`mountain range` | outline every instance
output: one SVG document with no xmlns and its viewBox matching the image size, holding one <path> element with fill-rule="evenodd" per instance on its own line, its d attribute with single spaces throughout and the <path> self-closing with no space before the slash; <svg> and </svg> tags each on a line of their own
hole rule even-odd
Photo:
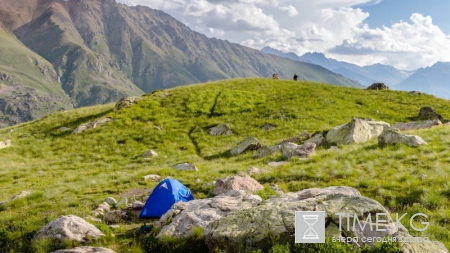
<svg viewBox="0 0 450 253">
<path fill-rule="evenodd" d="M 320 66 L 286 59 L 226 41 L 207 37 L 190 29 L 185 25 L 164 12 L 141 6 L 130 7 L 111 0 L 26 0 L 20 1 L 0 0 L 0 127 L 15 124 L 42 117 L 49 112 L 112 102 L 124 97 L 136 95 L 176 86 L 222 79 L 244 77 L 270 77 L 274 72 L 278 72 L 282 78 L 291 78 L 295 71 L 301 79 L 344 86 L 363 87 L 358 82 L 332 72 Z"/>
<path fill-rule="evenodd" d="M 301 56 L 299 56 L 291 52 L 287 53 L 268 47 L 264 47 L 261 51 L 297 61 L 306 62 L 319 65 L 334 72 L 357 81 L 366 86 L 368 86 L 374 83 L 381 82 L 389 86 L 394 86 L 405 80 L 411 73 L 411 72 L 399 70 L 389 65 L 377 64 L 362 67 L 357 65 L 325 57 L 325 55 L 321 53 L 307 53 Z"/>
<path fill-rule="evenodd" d="M 429 67 L 423 68 L 418 69 L 414 74 L 409 77 L 397 86 L 395 88 L 400 90 L 415 91 L 419 91 L 435 95 L 435 96 L 450 99 L 450 62 L 439 62 Z"/>
</svg>

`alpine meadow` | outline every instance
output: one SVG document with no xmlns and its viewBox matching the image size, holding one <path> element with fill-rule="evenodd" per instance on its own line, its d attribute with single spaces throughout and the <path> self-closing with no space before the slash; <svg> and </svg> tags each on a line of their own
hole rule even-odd
<svg viewBox="0 0 450 253">
<path fill-rule="evenodd" d="M 450 102 L 428 95 L 386 90 L 364 90 L 303 81 L 292 81 L 259 78 L 255 79 L 233 79 L 156 91 L 144 95 L 128 106 L 114 111 L 114 103 L 52 113 L 41 119 L 0 130 L 2 138 L 11 140 L 11 147 L 0 150 L 0 180 L 2 188 L 0 199 L 7 200 L 22 191 L 31 191 L 28 196 L 4 202 L 0 211 L 0 247 L 3 252 L 48 252 L 62 248 L 72 248 L 84 244 L 67 240 L 61 242 L 35 237 L 36 232 L 49 222 L 63 215 L 73 214 L 88 220 L 93 210 L 108 197 L 119 199 L 124 197 L 140 199 L 147 196 L 158 183 L 142 178 L 148 174 L 176 178 L 191 190 L 196 199 L 212 197 L 213 184 L 207 183 L 228 176 L 245 174 L 250 166 L 259 168 L 265 172 L 251 176 L 265 187 L 256 193 L 266 200 L 278 195 L 271 187 L 276 184 L 282 192 L 296 192 L 304 189 L 334 186 L 346 186 L 355 188 L 364 196 L 375 200 L 392 213 L 407 213 L 406 221 L 416 212 L 428 215 L 429 227 L 425 232 L 413 232 L 407 223 L 403 224 L 413 235 L 427 237 L 450 246 L 449 231 L 449 185 L 448 166 L 450 159 L 448 151 L 450 128 L 446 125 L 406 132 L 423 138 L 428 144 L 416 147 L 399 144 L 380 147 L 375 138 L 363 143 L 340 144 L 331 148 L 329 144 L 317 147 L 314 155 L 304 158 L 294 157 L 287 159 L 277 152 L 261 157 L 254 156 L 258 151 L 251 151 L 238 155 L 231 155 L 230 150 L 239 142 L 249 136 L 256 137 L 264 147 L 274 145 L 288 138 L 327 131 L 335 126 L 347 123 L 354 117 L 382 121 L 392 124 L 416 120 L 421 107 L 428 106 L 448 117 Z M 200 228 L 194 229 L 188 238 L 154 239 L 161 227 L 155 226 L 147 235 L 140 232 L 142 221 L 135 220 L 130 212 L 127 218 L 120 219 L 119 227 L 110 227 L 102 220 L 90 220 L 106 235 L 97 240 L 87 240 L 86 245 L 106 247 L 117 252 L 177 252 L 208 251 Z M 384 244 L 356 249 L 352 246 L 328 241 L 322 245 L 293 244 L 292 240 L 274 237 L 260 244 L 260 250 L 274 252 L 380 252 L 400 252 L 401 244 Z M 228 123 L 233 132 L 227 135 L 211 136 L 207 130 L 213 125 Z M 81 124 L 110 117 L 110 122 L 79 133 L 72 133 Z M 172 166 L 181 163 L 195 164 L 198 171 L 178 171 Z M 149 158 L 141 157 L 149 148 L 160 155 Z M 275 168 L 267 163 L 283 161 Z M 261 128 L 270 124 L 271 129 Z"/>
</svg>

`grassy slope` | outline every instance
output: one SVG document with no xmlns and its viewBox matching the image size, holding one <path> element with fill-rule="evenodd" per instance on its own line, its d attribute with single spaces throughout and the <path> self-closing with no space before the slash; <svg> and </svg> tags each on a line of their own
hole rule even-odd
<svg viewBox="0 0 450 253">
<path fill-rule="evenodd" d="M 143 181 L 142 176 L 155 173 L 176 178 L 191 188 L 197 198 L 207 197 L 213 188 L 200 186 L 205 182 L 244 171 L 251 165 L 268 170 L 268 174 L 257 176 L 257 180 L 266 185 L 277 183 L 284 191 L 297 191 L 304 188 L 343 185 L 357 188 L 366 196 L 374 198 L 394 212 L 414 214 L 420 211 L 430 216 L 430 228 L 419 236 L 429 236 L 450 246 L 448 165 L 450 161 L 448 150 L 450 129 L 445 126 L 411 132 L 422 137 L 430 145 L 417 148 L 399 146 L 378 148 L 375 139 L 366 143 L 341 146 L 339 150 L 318 149 L 316 155 L 305 160 L 295 159 L 278 168 L 270 168 L 266 162 L 281 160 L 280 154 L 258 159 L 251 158 L 251 153 L 233 157 L 228 156 L 227 151 L 246 136 L 254 136 L 266 145 L 273 145 L 285 138 L 297 135 L 305 131 L 313 132 L 327 130 L 334 126 L 349 122 L 352 117 L 372 118 L 392 123 L 409 120 L 417 115 L 420 107 L 430 106 L 448 118 L 450 102 L 427 95 L 411 96 L 407 92 L 385 91 L 371 91 L 306 82 L 299 82 L 264 79 L 238 79 L 183 87 L 148 94 L 136 105 L 117 112 L 112 112 L 113 104 L 54 113 L 41 120 L 0 130 L 0 139 L 12 138 L 13 148 L 0 150 L 0 200 L 5 200 L 23 190 L 30 190 L 34 193 L 29 197 L 9 203 L 0 213 L 0 248 L 12 248 L 19 252 L 30 252 L 30 239 L 36 231 L 49 221 L 63 214 L 74 214 L 84 217 L 108 196 L 117 197 L 134 188 L 152 188 L 156 183 Z M 60 126 L 75 128 L 80 123 L 102 116 L 110 116 L 116 119 L 113 123 L 78 135 L 57 132 Z M 120 236 L 115 238 L 109 237 L 100 243 L 121 252 L 141 252 L 132 239 Z M 206 131 L 207 125 L 228 122 L 235 133 L 230 136 L 210 137 Z M 169 166 L 183 162 L 196 163 L 199 173 L 176 171 Z M 151 160 L 144 160 L 139 156 L 149 149 L 153 149 L 161 155 Z M 267 132 L 258 129 L 266 123 L 277 125 L 277 129 Z M 201 178 L 202 184 L 194 184 L 195 178 Z M 162 132 L 154 129 L 153 124 L 162 127 Z M 423 182 L 418 178 L 425 173 L 427 177 Z M 106 232 L 111 232 L 107 227 L 100 226 Z"/>
<path fill-rule="evenodd" d="M 0 99 L 6 103 L 13 107 L 18 106 L 23 106 L 24 102 L 23 97 L 29 94 L 38 97 L 31 103 L 37 106 L 28 112 L 34 118 L 42 117 L 49 112 L 61 109 L 72 109 L 70 100 L 65 94 L 61 86 L 56 80 L 56 74 L 51 64 L 41 57 L 27 48 L 18 41 L 7 34 L 0 28 L 0 49 L 1 53 L 0 62 L 0 74 L 5 74 L 9 76 L 8 80 L 0 81 L 4 86 L 12 86 L 15 92 L 0 92 Z M 7 112 L 13 116 L 26 117 L 22 114 Z"/>
</svg>

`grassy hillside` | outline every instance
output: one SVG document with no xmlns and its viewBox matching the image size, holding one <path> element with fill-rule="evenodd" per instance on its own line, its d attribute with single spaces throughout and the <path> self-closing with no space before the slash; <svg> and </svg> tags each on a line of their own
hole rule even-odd
<svg viewBox="0 0 450 253">
<path fill-rule="evenodd" d="M 242 139 L 249 136 L 257 137 L 263 145 L 273 145 L 286 138 L 298 135 L 306 131 L 312 133 L 329 129 L 334 126 L 349 122 L 352 117 L 372 118 L 393 124 L 400 121 L 408 121 L 414 118 L 422 106 L 429 106 L 449 119 L 450 101 L 426 95 L 416 96 L 396 91 L 372 91 L 341 87 L 309 82 L 298 82 L 267 79 L 234 79 L 164 90 L 144 95 L 137 105 L 114 112 L 112 104 L 54 113 L 40 120 L 0 130 L 0 139 L 11 139 L 13 147 L 0 150 L 0 201 L 5 200 L 25 189 L 33 193 L 28 197 L 10 202 L 0 209 L 0 252 L 38 252 L 47 247 L 45 242 L 31 243 L 32 236 L 48 222 L 61 215 L 74 214 L 85 217 L 108 196 L 118 198 L 138 189 L 148 192 L 156 183 L 142 180 L 146 174 L 158 174 L 162 177 L 172 176 L 188 186 L 198 199 L 210 196 L 212 187 L 201 187 L 205 183 L 226 176 L 246 171 L 250 165 L 270 171 L 255 178 L 266 186 L 276 183 L 285 191 L 296 191 L 307 188 L 340 185 L 355 187 L 365 196 L 374 198 L 393 212 L 413 214 L 419 212 L 427 214 L 431 225 L 428 230 L 418 235 L 441 241 L 450 248 L 450 196 L 448 167 L 449 163 L 450 127 L 444 126 L 410 132 L 422 137 L 429 145 L 416 148 L 401 146 L 378 148 L 376 139 L 366 143 L 341 146 L 336 150 L 318 149 L 316 155 L 307 159 L 292 159 L 284 165 L 274 168 L 267 166 L 268 162 L 283 159 L 278 154 L 258 159 L 252 158 L 252 153 L 231 157 L 227 152 Z M 113 231 L 103 224 L 94 223 L 109 236 L 95 244 L 106 246 L 119 252 L 143 252 L 137 239 L 128 231 L 142 224 L 122 224 L 121 229 Z M 74 129 L 81 123 L 107 116 L 114 118 L 109 124 L 77 135 L 57 131 L 62 126 Z M 229 136 L 210 137 L 206 131 L 208 126 L 225 122 L 230 124 L 234 133 Z M 195 163 L 199 172 L 176 171 L 169 166 L 183 162 Z M 150 148 L 160 155 L 149 160 L 139 157 Z M 267 123 L 277 125 L 276 129 L 267 132 L 259 129 Z M 427 174 L 425 181 L 420 179 L 421 174 Z M 193 181 L 198 178 L 203 182 L 198 184 Z M 153 127 L 158 126 L 163 130 L 158 130 Z"/>
<path fill-rule="evenodd" d="M 50 112 L 63 109 L 73 109 L 69 98 L 64 92 L 60 83 L 57 82 L 57 75 L 50 63 L 23 45 L 0 28 L 0 50 L 1 54 L 0 59 L 0 127 L 19 123 L 25 120 L 32 120 L 43 116 Z"/>
</svg>

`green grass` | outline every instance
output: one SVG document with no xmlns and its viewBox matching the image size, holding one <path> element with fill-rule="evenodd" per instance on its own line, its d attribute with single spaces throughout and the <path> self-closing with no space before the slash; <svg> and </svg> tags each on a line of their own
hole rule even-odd
<svg viewBox="0 0 450 253">
<path fill-rule="evenodd" d="M 406 92 L 392 91 L 371 91 L 306 82 L 298 82 L 267 79 L 235 79 L 188 86 L 146 94 L 138 104 L 113 112 L 113 104 L 104 105 L 51 114 L 40 120 L 0 130 L 0 139 L 11 139 L 13 147 L 0 151 L 0 201 L 5 200 L 25 189 L 33 192 L 31 196 L 11 202 L 0 209 L 0 252 L 37 252 L 41 249 L 54 247 L 50 242 L 32 242 L 33 235 L 49 221 L 61 215 L 74 214 L 84 218 L 107 196 L 118 198 L 130 189 L 155 187 L 156 183 L 144 181 L 141 176 L 158 173 L 161 177 L 172 176 L 190 188 L 197 199 L 210 196 L 213 187 L 202 187 L 202 184 L 229 175 L 245 172 L 250 165 L 267 170 L 266 174 L 254 177 L 267 187 L 261 193 L 266 199 L 271 192 L 267 186 L 276 183 L 285 191 L 296 191 L 307 188 L 340 185 L 355 187 L 364 195 L 378 201 L 392 212 L 412 214 L 419 211 L 429 215 L 430 229 L 416 236 L 427 236 L 450 247 L 450 204 L 449 173 L 450 155 L 447 151 L 450 141 L 450 128 L 444 126 L 410 132 L 422 137 L 429 145 L 415 148 L 399 145 L 378 149 L 376 139 L 362 144 L 343 145 L 337 150 L 318 149 L 315 156 L 307 159 L 292 159 L 285 165 L 275 168 L 268 166 L 268 162 L 281 160 L 280 154 L 258 159 L 252 158 L 252 153 L 231 157 L 227 152 L 238 142 L 248 136 L 256 137 L 265 145 L 273 145 L 286 138 L 309 132 L 325 131 L 334 126 L 349 122 L 352 117 L 372 118 L 393 124 L 400 121 L 408 121 L 416 117 L 421 107 L 430 106 L 447 119 L 450 108 L 450 101 L 426 95 L 412 96 Z M 106 246 L 119 252 L 143 252 L 142 240 L 131 231 L 142 224 L 126 223 L 123 229 L 94 244 Z M 113 122 L 77 135 L 59 132 L 58 128 L 64 126 L 73 129 L 80 124 L 98 118 L 108 116 L 114 118 Z M 207 127 L 218 123 L 229 123 L 233 131 L 233 135 L 212 137 L 207 134 Z M 183 162 L 195 163 L 199 172 L 176 171 L 170 166 Z M 139 158 L 148 149 L 154 149 L 160 156 L 150 159 Z M 259 128 L 267 123 L 278 126 L 275 130 L 265 132 Z M 421 173 L 428 175 L 424 181 L 420 180 Z M 194 182 L 198 177 L 203 181 L 199 185 Z M 161 127 L 162 131 L 154 129 L 154 125 Z M 102 228 L 110 233 L 109 228 Z"/>
</svg>

